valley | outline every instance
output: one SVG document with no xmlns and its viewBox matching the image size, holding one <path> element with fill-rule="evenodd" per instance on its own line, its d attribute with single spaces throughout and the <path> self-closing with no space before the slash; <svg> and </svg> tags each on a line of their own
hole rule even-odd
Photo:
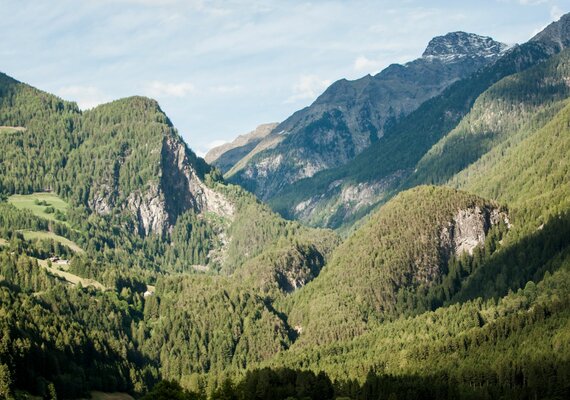
<svg viewBox="0 0 570 400">
<path fill-rule="evenodd" d="M 524 44 L 509 46 L 484 36 L 457 31 L 432 39 L 421 57 L 402 65 L 392 64 L 377 75 L 334 82 L 315 102 L 279 123 L 265 124 L 200 158 L 191 148 L 155 99 L 134 95 L 83 110 L 76 104 L 0 73 L 0 255 L 0 398 L 11 399 L 323 399 L 556 399 L 570 396 L 570 14 L 566 14 Z"/>
</svg>

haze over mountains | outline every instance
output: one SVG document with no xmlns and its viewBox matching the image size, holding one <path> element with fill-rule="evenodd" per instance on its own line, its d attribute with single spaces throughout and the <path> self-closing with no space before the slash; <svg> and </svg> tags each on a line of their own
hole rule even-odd
<svg viewBox="0 0 570 400">
<path fill-rule="evenodd" d="M 277 125 L 264 125 L 205 157 L 221 168 L 232 183 L 188 148 L 156 101 L 142 97 L 125 98 L 82 112 L 76 105 L 0 74 L 0 281 L 0 396 L 22 398 L 29 394 L 50 398 L 80 398 L 94 390 L 125 392 L 141 398 L 223 399 L 444 398 L 472 399 L 566 398 L 570 392 L 570 24 L 567 14 L 526 43 L 509 49 L 492 39 L 459 31 L 431 40 L 422 58 L 355 81 L 336 81 L 314 104 Z M 276 213 L 244 188 L 268 200 Z"/>
</svg>

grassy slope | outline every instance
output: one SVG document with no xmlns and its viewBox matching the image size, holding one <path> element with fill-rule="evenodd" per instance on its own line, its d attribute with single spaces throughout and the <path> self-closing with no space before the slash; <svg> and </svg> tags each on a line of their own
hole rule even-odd
<svg viewBox="0 0 570 400">
<path fill-rule="evenodd" d="M 72 250 L 77 253 L 84 253 L 84 250 L 80 247 L 74 242 L 64 237 L 58 235 L 52 232 L 36 231 L 23 230 L 22 233 L 25 239 L 30 241 L 39 240 L 52 240 L 57 242 L 68 247 Z"/>
<path fill-rule="evenodd" d="M 54 213 L 46 213 L 45 211 L 46 207 L 50 206 L 64 214 L 65 214 L 69 206 L 67 202 L 55 194 L 46 192 L 38 192 L 28 195 L 13 195 L 8 198 L 8 202 L 20 209 L 28 209 L 32 211 L 34 215 L 43 218 L 54 221 L 58 221 L 55 217 Z M 36 201 L 45 201 L 48 205 L 43 205 L 35 204 Z"/>
<path fill-rule="evenodd" d="M 453 176 L 477 161 L 486 154 L 506 142 L 511 146 L 525 137 L 535 132 L 551 120 L 563 106 L 566 99 L 570 96 L 570 88 L 566 81 L 570 73 L 570 51 L 567 50 L 545 62 L 523 72 L 502 79 L 482 94 L 477 100 L 469 113 L 456 128 L 444 137 L 427 152 L 418 163 L 414 172 L 405 186 L 409 187 L 424 183 L 444 183 Z"/>
<path fill-rule="evenodd" d="M 91 286 L 97 289 L 104 290 L 106 289 L 105 286 L 95 280 L 91 279 L 83 278 L 69 272 L 61 270 L 57 268 L 52 266 L 50 267 L 47 260 L 37 260 L 39 265 L 44 268 L 52 274 L 62 278 L 66 281 L 74 285 L 80 284 L 84 287 Z"/>
<path fill-rule="evenodd" d="M 531 215 L 535 218 L 541 218 L 540 224 L 548 218 L 570 208 L 570 134 L 570 101 L 564 101 L 565 105 L 548 124 L 514 145 L 497 147 L 477 162 L 453 177 L 451 184 L 481 195 L 507 202 Z"/>
</svg>

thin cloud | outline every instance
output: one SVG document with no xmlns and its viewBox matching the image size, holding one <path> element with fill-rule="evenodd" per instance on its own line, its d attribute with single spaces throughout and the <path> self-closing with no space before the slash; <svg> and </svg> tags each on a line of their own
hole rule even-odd
<svg viewBox="0 0 570 400">
<path fill-rule="evenodd" d="M 552 20 L 557 21 L 564 15 L 564 11 L 559 7 L 555 5 L 551 7 L 550 11 L 550 15 L 552 19 Z"/>
<path fill-rule="evenodd" d="M 242 90 L 242 86 L 240 85 L 216 85 L 211 88 L 210 91 L 214 93 L 221 94 L 231 94 L 238 93 Z"/>
<path fill-rule="evenodd" d="M 327 79 L 323 79 L 315 75 L 301 75 L 298 80 L 293 86 L 293 94 L 285 101 L 288 103 L 292 103 L 301 100 L 315 99 L 319 95 L 331 84 L 331 81 Z"/>
<path fill-rule="evenodd" d="M 376 60 L 370 59 L 365 56 L 359 56 L 354 62 L 353 68 L 357 72 L 375 73 L 379 71 L 386 63 L 381 60 Z"/>
<path fill-rule="evenodd" d="M 519 0 L 519 3 L 523 5 L 536 5 L 543 4 L 548 2 L 548 0 Z"/>
<path fill-rule="evenodd" d="M 60 88 L 57 92 L 58 95 L 67 100 L 75 101 L 78 105 L 80 109 L 84 110 L 93 108 L 100 104 L 110 101 L 110 98 L 104 94 L 101 90 L 93 86 L 86 86 L 74 85 Z"/>
<path fill-rule="evenodd" d="M 195 86 L 191 83 L 188 82 L 172 83 L 158 81 L 154 81 L 147 84 L 146 92 L 149 96 L 154 97 L 184 97 L 191 93 L 195 91 Z"/>
</svg>

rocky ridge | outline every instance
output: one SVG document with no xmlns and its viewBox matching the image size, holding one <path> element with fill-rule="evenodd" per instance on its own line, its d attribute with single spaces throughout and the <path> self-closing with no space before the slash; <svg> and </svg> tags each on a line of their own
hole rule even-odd
<svg viewBox="0 0 570 400">
<path fill-rule="evenodd" d="M 278 124 L 276 123 L 268 123 L 260 125 L 250 132 L 239 136 L 231 142 L 210 149 L 204 158 L 206 162 L 217 167 L 224 173 L 231 169 L 234 165 L 253 151 L 257 146 L 261 142 L 269 135 Z"/>
</svg>

